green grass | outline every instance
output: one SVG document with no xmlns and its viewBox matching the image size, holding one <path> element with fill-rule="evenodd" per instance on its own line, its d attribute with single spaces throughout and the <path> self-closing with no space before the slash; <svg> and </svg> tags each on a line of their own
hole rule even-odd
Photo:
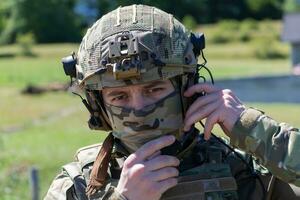
<svg viewBox="0 0 300 200">
<path fill-rule="evenodd" d="M 1 115 L 8 116 L 0 118 L 0 125 L 10 126 L 29 123 L 33 120 L 39 118 L 46 118 L 47 116 L 61 112 L 63 110 L 68 110 L 77 109 L 76 107 L 82 107 L 80 99 L 73 97 L 75 96 L 70 94 L 66 94 L 63 92 L 51 93 L 33 96 L 29 95 L 24 95 L 20 93 L 20 89 L 12 87 L 0 87 L 2 101 L 0 105 Z"/>
<path fill-rule="evenodd" d="M 51 82 L 57 82 L 68 81 L 68 78 L 64 74 L 63 68 L 61 62 L 61 58 L 68 55 L 73 51 L 74 51 L 78 48 L 78 44 L 54 44 L 50 45 L 38 45 L 33 47 L 33 51 L 36 57 L 28 57 L 18 56 L 18 52 L 19 48 L 17 45 L 5 46 L 0 48 L 0 55 L 10 54 L 14 57 L 8 57 L 0 58 L 0 85 L 11 86 L 23 87 L 28 84 L 45 84 Z"/>
<path fill-rule="evenodd" d="M 44 196 L 52 180 L 59 171 L 61 166 L 66 163 L 72 161 L 75 151 L 82 146 L 100 142 L 106 134 L 89 130 L 87 125 L 88 113 L 78 97 L 65 92 L 50 93 L 34 96 L 23 95 L 19 92 L 28 84 L 46 85 L 51 82 L 69 82 L 69 78 L 64 75 L 60 59 L 78 48 L 78 44 L 53 44 L 49 45 L 35 45 L 32 50 L 36 57 L 25 57 L 20 55 L 20 49 L 18 45 L 0 46 L 0 156 L 0 200 L 30 199 L 28 176 L 28 171 L 32 165 L 39 168 L 41 196 Z M 205 52 L 209 66 L 216 80 L 228 78 L 248 77 L 252 76 L 288 74 L 290 72 L 289 59 L 262 60 L 255 57 L 255 51 L 261 46 L 254 41 L 247 43 L 241 43 L 236 41 L 224 44 L 211 43 L 208 37 L 208 42 Z M 296 104 L 282 104 L 252 103 L 247 105 L 259 108 L 277 120 L 287 122 L 300 127 L 300 107 Z M 278 30 L 279 24 L 277 22 L 267 29 L 263 30 L 268 37 L 268 30 Z M 209 36 L 215 26 L 204 27 L 205 33 Z M 289 48 L 286 44 L 282 44 L 283 51 L 288 53 Z M 217 128 L 213 130 L 221 135 L 221 130 Z"/>
<path fill-rule="evenodd" d="M 0 177 L 0 194 L 1 199 L 29 199 L 28 190 L 29 192 L 28 173 L 30 167 L 34 166 L 39 169 L 39 177 L 41 185 L 41 194 L 44 195 L 49 187 L 52 180 L 59 171 L 61 166 L 73 160 L 73 156 L 76 150 L 81 147 L 84 146 L 102 141 L 105 134 L 100 132 L 94 132 L 89 130 L 85 122 L 87 118 L 86 113 L 83 109 L 80 109 L 71 115 L 62 119 L 55 120 L 36 126 L 28 127 L 23 130 L 16 133 L 6 134 L 2 135 L 2 143 L 1 150 L 2 154 L 0 156 L 1 161 L 0 168 L 1 172 Z"/>
<path fill-rule="evenodd" d="M 55 81 L 63 81 L 66 79 L 63 73 L 63 71 L 59 60 L 56 60 L 52 58 L 15 58 L 11 59 L 0 59 L 0 67 L 2 72 L 0 76 L 0 85 L 13 86 L 18 86 L 22 87 L 26 85 L 26 84 L 30 84 L 47 83 Z"/>
<path fill-rule="evenodd" d="M 10 132 L 2 132 L 0 136 L 0 172 L 0 199 L 29 199 L 29 192 L 28 171 L 33 165 L 39 169 L 41 193 L 43 196 L 48 188 L 51 181 L 59 171 L 61 166 L 67 162 L 71 162 L 74 154 L 77 149 L 86 145 L 102 141 L 104 134 L 89 130 L 86 122 L 88 118 L 88 113 L 79 99 L 67 93 L 60 92 L 34 96 L 21 95 L 16 88 L 9 87 L 7 88 L 1 88 L 0 96 L 3 100 L 0 105 L 2 117 L 0 119 L 0 129 L 10 130 Z M 70 113 L 66 115 L 61 114 L 65 110 Z"/>
<path fill-rule="evenodd" d="M 254 58 L 252 59 L 243 59 L 239 58 L 231 59 L 232 58 L 224 59 L 212 59 L 214 58 L 208 60 L 208 65 L 216 80 L 221 79 L 236 78 L 247 77 L 258 76 L 285 75 L 290 74 L 290 70 L 291 70 L 290 66 L 289 61 L 285 59 L 283 60 L 259 60 Z"/>
</svg>

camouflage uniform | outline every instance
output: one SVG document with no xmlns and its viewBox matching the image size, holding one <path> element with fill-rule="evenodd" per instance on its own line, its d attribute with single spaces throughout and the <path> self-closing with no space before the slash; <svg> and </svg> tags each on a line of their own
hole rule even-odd
<svg viewBox="0 0 300 200">
<path fill-rule="evenodd" d="M 255 156 L 260 162 L 264 166 L 277 177 L 284 181 L 295 185 L 300 186 L 300 181 L 299 177 L 300 173 L 300 160 L 299 156 L 300 151 L 299 147 L 300 143 L 300 130 L 285 123 L 278 123 L 269 117 L 265 115 L 260 111 L 253 109 L 249 109 L 244 112 L 236 123 L 232 131 L 231 142 L 232 145 L 245 151 Z"/>
<path fill-rule="evenodd" d="M 298 146 L 299 130 L 291 127 L 286 124 L 279 124 L 259 111 L 252 109 L 247 109 L 236 123 L 232 131 L 231 144 L 253 155 L 278 178 L 268 192 L 270 199 L 299 199 L 299 189 L 292 185 L 286 184 L 278 179 L 300 186 L 299 177 L 299 161 L 296 147 Z M 86 197 L 82 198 L 78 197 L 84 194 L 86 184 L 89 180 L 89 173 L 96 156 L 100 148 L 100 144 L 80 149 L 76 154 L 76 162 L 64 166 L 62 173 L 58 175 L 52 184 L 46 196 L 45 200 L 62 199 L 87 199 Z M 110 177 L 105 187 L 97 193 L 93 199 L 99 199 L 122 200 L 127 199 L 113 189 L 117 184 L 120 172 L 120 168 L 126 156 L 126 151 L 121 146 L 115 145 L 113 160 L 111 162 Z M 262 194 L 257 182 L 253 185 L 252 180 L 248 178 L 247 184 L 237 181 L 239 199 L 260 199 Z M 228 161 L 230 167 L 234 177 L 241 169 L 245 169 L 241 161 L 232 156 Z M 188 159 L 180 166 L 183 175 L 193 170 L 199 163 Z M 265 186 L 269 184 L 270 178 L 267 172 L 262 176 Z M 201 150 L 196 146 L 186 152 L 189 158 L 193 149 Z M 210 173 L 216 175 L 216 172 L 212 169 L 216 169 L 217 165 L 212 168 Z M 203 167 L 207 167 L 209 163 L 205 163 Z M 223 168 L 219 164 L 218 169 Z"/>
<path fill-rule="evenodd" d="M 173 134 L 180 143 L 186 135 L 194 136 L 174 154 L 180 160 L 178 184 L 163 194 L 162 199 L 170 200 L 191 199 L 215 200 L 260 199 L 267 194 L 269 199 L 275 194 L 277 190 L 272 190 L 275 181 L 266 170 L 258 162 L 269 168 L 271 172 L 286 181 L 297 184 L 297 163 L 294 158 L 297 139 L 297 133 L 285 126 L 278 126 L 275 122 L 256 111 L 247 110 L 235 125 L 231 141 L 232 145 L 252 154 L 257 157 L 258 161 L 253 160 L 251 156 L 242 152 L 238 153 L 233 152 L 222 140 L 214 138 L 206 142 L 195 128 L 191 134 L 184 134 L 181 127 L 186 109 L 190 103 L 182 95 L 186 88 L 194 84 L 197 67 L 197 58 L 204 47 L 204 40 L 186 30 L 184 26 L 171 15 L 153 7 L 138 5 L 134 5 L 114 10 L 101 18 L 88 30 L 80 46 L 78 53 L 78 59 L 68 58 L 69 62 L 64 66 L 66 74 L 75 79 L 74 84 L 84 91 L 88 101 L 83 101 L 92 116 L 89 123 L 91 129 L 112 131 L 102 145 L 96 145 L 84 148 L 77 152 L 75 162 L 63 166 L 63 172 L 56 177 L 46 196 L 45 200 L 62 199 L 99 199 L 122 200 L 127 199 L 116 191 L 115 187 L 118 183 L 123 162 L 128 156 L 146 142 L 166 134 Z M 167 79 L 171 81 L 175 90 L 166 97 L 139 110 L 108 105 L 102 99 L 101 90 L 106 87 L 116 87 Z M 266 192 L 264 188 L 271 182 L 269 190 L 274 192 Z M 282 186 L 290 187 L 279 180 L 275 180 Z M 91 192 L 87 198 L 86 189 Z"/>
</svg>

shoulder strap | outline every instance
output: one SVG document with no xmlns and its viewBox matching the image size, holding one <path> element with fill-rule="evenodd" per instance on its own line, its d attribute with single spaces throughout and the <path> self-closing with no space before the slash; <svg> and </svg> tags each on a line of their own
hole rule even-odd
<svg viewBox="0 0 300 200">
<path fill-rule="evenodd" d="M 105 183 L 106 178 L 110 159 L 111 158 L 111 154 L 113 147 L 114 141 L 114 137 L 111 132 L 109 134 L 104 141 L 102 146 L 93 165 L 93 166 L 90 177 L 90 181 L 86 191 L 87 195 L 90 196 L 97 192 Z"/>
<path fill-rule="evenodd" d="M 81 167 L 79 163 L 77 162 L 73 162 L 63 166 L 63 170 L 68 174 L 73 183 L 76 195 L 76 197 L 80 200 L 88 200 L 88 199 L 85 193 L 86 184 L 82 174 Z"/>
<path fill-rule="evenodd" d="M 102 145 L 102 143 L 99 143 L 91 145 L 78 149 L 75 155 L 75 159 L 80 165 L 81 169 L 82 169 L 86 166 L 92 163 L 96 160 L 97 155 Z"/>
</svg>

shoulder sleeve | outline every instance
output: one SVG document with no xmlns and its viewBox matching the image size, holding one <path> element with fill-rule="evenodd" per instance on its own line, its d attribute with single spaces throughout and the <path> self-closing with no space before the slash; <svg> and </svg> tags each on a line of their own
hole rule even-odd
<svg viewBox="0 0 300 200">
<path fill-rule="evenodd" d="M 88 198 L 85 193 L 86 186 L 89 179 L 89 175 L 94 161 L 101 146 L 101 144 L 95 144 L 79 149 L 75 155 L 75 161 L 65 165 L 62 168 L 62 172 L 55 178 L 50 187 L 44 199 L 45 200 L 100 200 L 126 200 L 126 198 L 115 190 L 118 180 L 109 178 L 107 181 L 107 185 L 105 186 L 94 195 L 92 197 Z"/>
<path fill-rule="evenodd" d="M 260 160 L 261 164 L 268 168 L 273 174 L 284 181 L 300 186 L 300 134 L 299 129 L 293 127 L 285 123 L 279 123 L 264 114 L 260 111 L 250 108 L 245 110 L 235 124 L 230 137 L 232 145 L 245 151 L 251 154 Z"/>
<path fill-rule="evenodd" d="M 44 199 L 45 200 L 55 200 L 74 199 L 74 200 L 76 199 L 73 192 L 73 183 L 71 179 L 68 174 L 64 171 L 62 171 L 54 180 L 51 185 Z"/>
<path fill-rule="evenodd" d="M 58 175 L 54 180 L 51 185 L 44 199 L 45 200 L 75 200 L 88 199 L 87 196 L 83 197 L 83 193 L 82 195 L 81 193 L 80 198 L 77 193 L 81 191 L 76 191 L 73 180 L 72 181 L 71 177 L 64 171 Z M 127 198 L 121 194 L 109 183 L 106 187 L 101 190 L 98 191 L 95 196 L 94 196 L 89 199 L 96 200 L 127 200 Z"/>
</svg>

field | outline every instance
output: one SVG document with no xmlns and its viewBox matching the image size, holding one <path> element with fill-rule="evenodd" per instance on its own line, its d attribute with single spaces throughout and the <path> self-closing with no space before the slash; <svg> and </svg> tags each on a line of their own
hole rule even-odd
<svg viewBox="0 0 300 200">
<path fill-rule="evenodd" d="M 82 104 L 80 99 L 66 92 L 55 92 L 33 96 L 23 95 L 20 91 L 28 84 L 46 85 L 53 82 L 68 82 L 69 79 L 65 76 L 60 63 L 61 58 L 78 48 L 78 44 L 53 44 L 49 45 L 36 45 L 32 47 L 33 57 L 27 57 L 20 55 L 20 49 L 19 45 L 4 46 L 0 47 L 0 161 L 0 200 L 30 199 L 28 173 L 31 167 L 39 168 L 40 196 L 44 196 L 52 180 L 59 171 L 60 166 L 71 161 L 76 150 L 81 147 L 90 144 L 101 142 L 106 133 L 90 131 L 87 126 L 88 113 Z M 219 43 L 209 42 L 205 51 L 209 66 L 217 80 L 236 77 L 288 74 L 290 73 L 290 65 L 288 57 L 277 59 L 262 59 L 255 56 L 258 46 L 254 43 L 244 43 L 237 41 L 220 44 Z M 253 106 L 261 109 L 279 121 L 285 121 L 300 127 L 300 106 L 296 104 L 275 104 L 245 103 L 249 106 Z M 288 54 L 289 46 L 281 43 L 284 54 Z M 210 33 L 214 31 L 211 27 L 204 27 L 204 31 Z M 278 27 L 278 21 L 273 26 Z M 220 129 L 214 130 L 220 134 Z"/>
</svg>

